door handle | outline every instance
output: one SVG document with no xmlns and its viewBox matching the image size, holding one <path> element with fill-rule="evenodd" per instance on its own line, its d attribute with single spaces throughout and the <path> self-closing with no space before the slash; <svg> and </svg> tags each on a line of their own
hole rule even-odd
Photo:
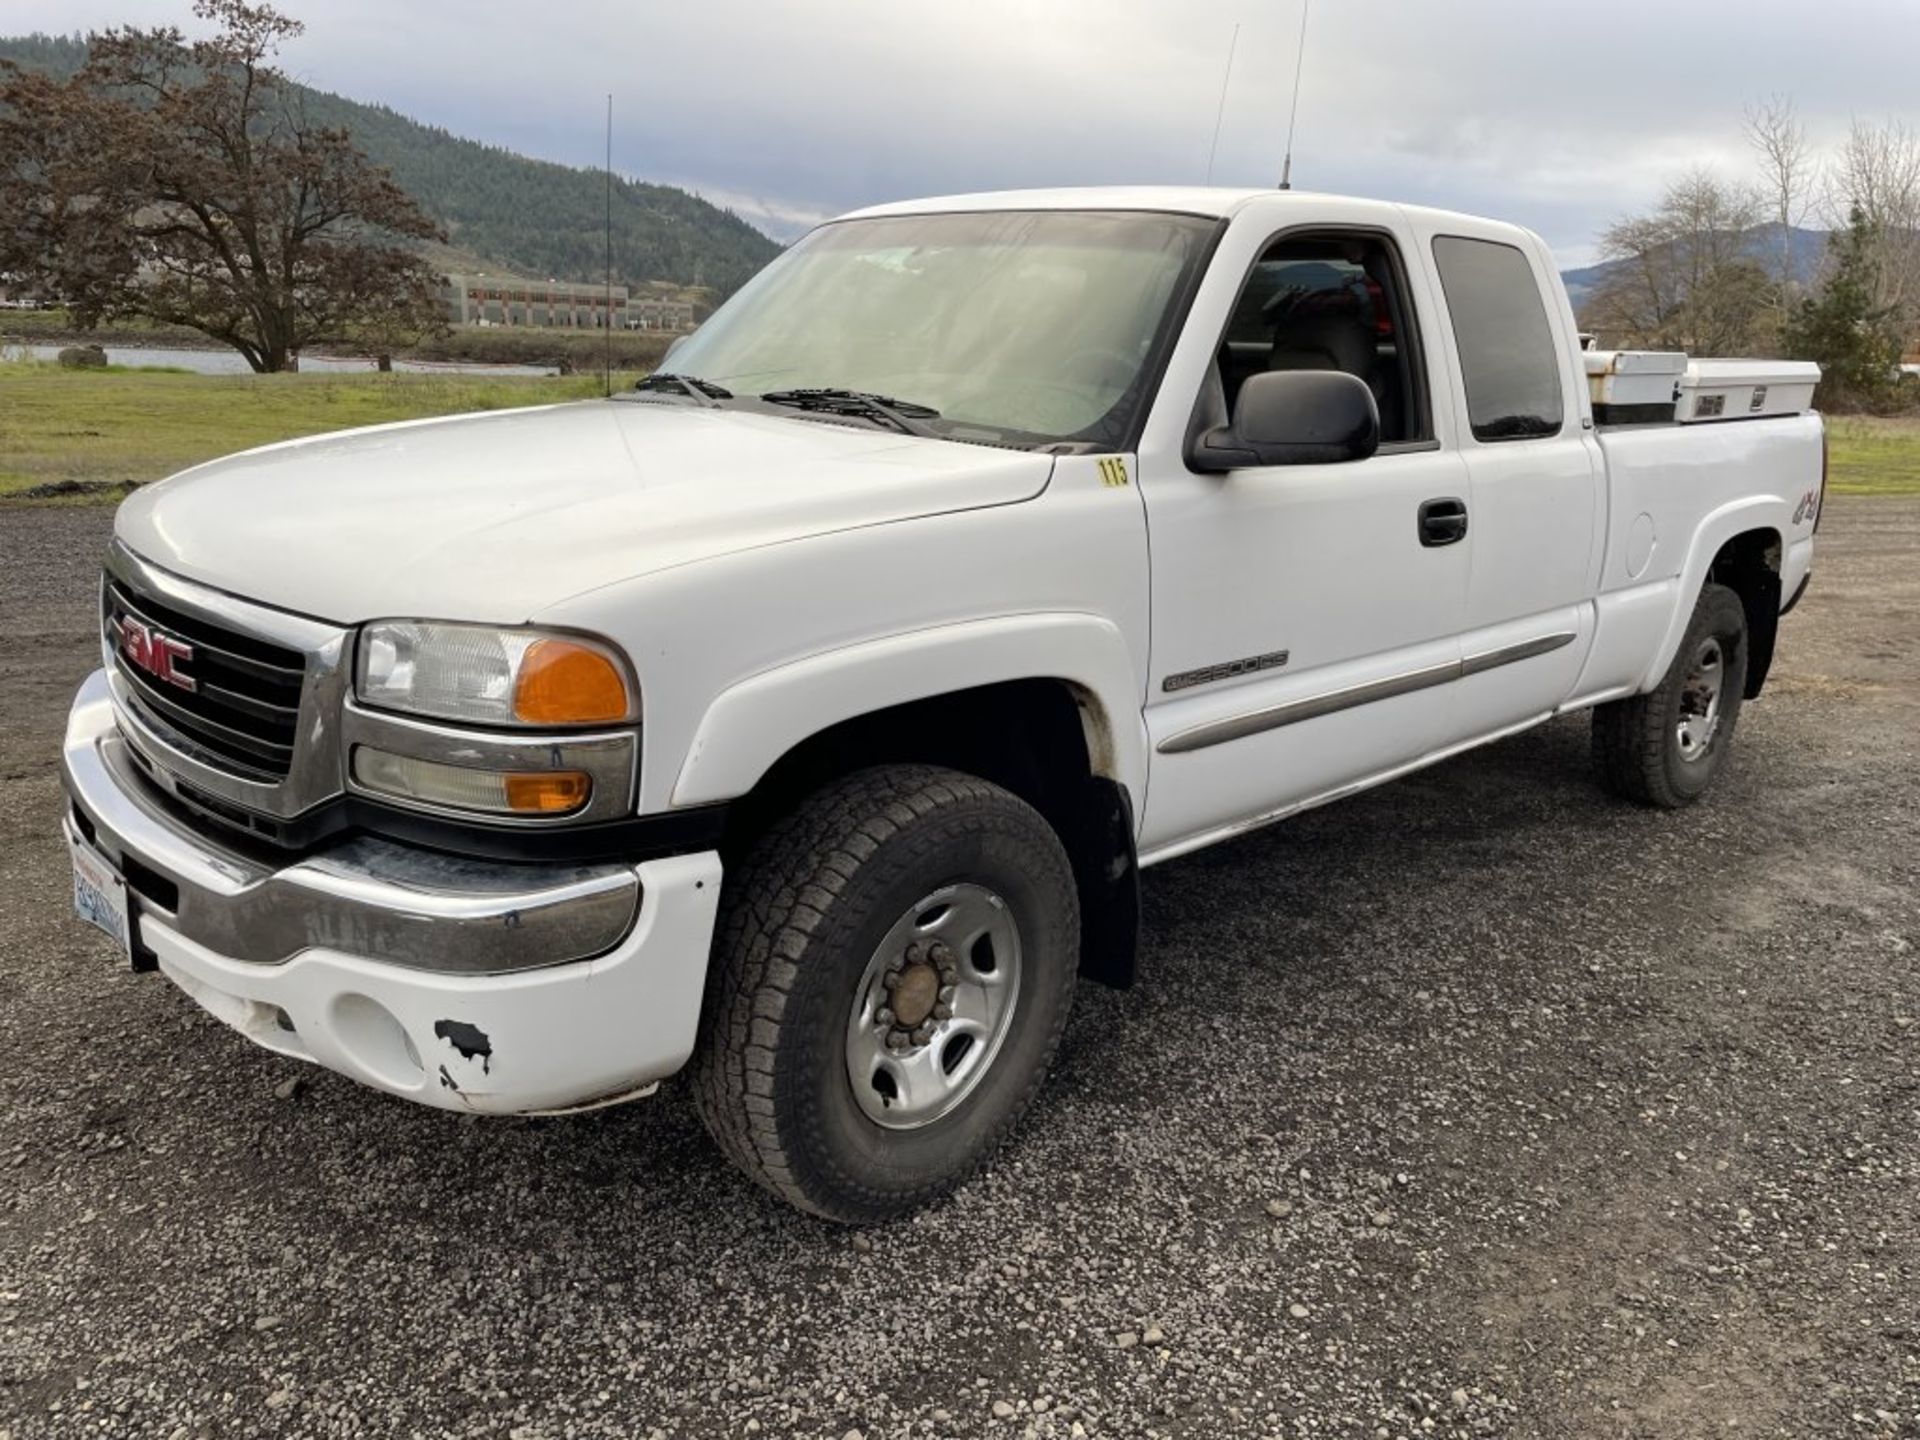
<svg viewBox="0 0 1920 1440">
<path fill-rule="evenodd" d="M 1468 514 L 1465 502 L 1458 497 L 1443 497 L 1424 501 L 1418 508 L 1418 532 L 1421 545 L 1427 547 L 1451 545 L 1465 538 L 1468 531 Z"/>
</svg>

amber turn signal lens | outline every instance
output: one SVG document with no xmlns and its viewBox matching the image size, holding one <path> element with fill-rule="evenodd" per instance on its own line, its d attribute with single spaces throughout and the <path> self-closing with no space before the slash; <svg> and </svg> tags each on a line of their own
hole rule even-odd
<svg viewBox="0 0 1920 1440">
<path fill-rule="evenodd" d="M 504 776 L 504 790 L 508 808 L 515 813 L 557 814 L 570 812 L 584 806 L 590 794 L 591 786 L 589 777 L 584 772 L 513 772 Z"/>
<path fill-rule="evenodd" d="M 591 776 L 579 771 L 504 772 L 438 763 L 356 744 L 351 759 L 353 778 L 365 789 L 429 805 L 496 814 L 551 815 L 570 813 L 583 807 L 591 796 Z"/>
<path fill-rule="evenodd" d="M 523 724 L 570 725 L 618 722 L 630 718 L 631 706 L 624 678 L 615 662 L 596 648 L 562 639 L 546 638 L 533 642 L 521 661 L 514 693 L 514 718 Z"/>
</svg>

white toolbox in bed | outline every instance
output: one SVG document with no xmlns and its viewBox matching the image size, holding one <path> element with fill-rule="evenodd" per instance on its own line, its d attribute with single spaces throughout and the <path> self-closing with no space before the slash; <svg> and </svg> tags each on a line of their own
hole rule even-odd
<svg viewBox="0 0 1920 1440">
<path fill-rule="evenodd" d="M 1814 362 L 1744 359 L 1699 359 L 1688 361 L 1679 385 L 1675 418 L 1682 423 L 1732 420 L 1799 413 L 1810 408 L 1814 391 L 1820 377 L 1820 367 Z"/>
<path fill-rule="evenodd" d="M 1687 369 L 1687 357 L 1683 352 L 1613 351 L 1588 350 L 1582 353 L 1596 422 L 1603 425 L 1672 421 L 1680 382 Z"/>
</svg>

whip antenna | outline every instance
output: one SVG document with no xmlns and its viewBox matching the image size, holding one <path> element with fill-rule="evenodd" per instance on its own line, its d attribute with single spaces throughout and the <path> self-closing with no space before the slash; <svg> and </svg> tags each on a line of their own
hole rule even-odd
<svg viewBox="0 0 1920 1440">
<path fill-rule="evenodd" d="M 604 254 L 605 260 L 604 280 L 605 292 L 604 395 L 610 398 L 613 339 L 613 317 L 611 272 L 612 198 L 613 179 L 611 164 L 612 98 L 609 92 L 606 105 L 605 192 L 606 221 Z"/>
<path fill-rule="evenodd" d="M 1222 122 L 1240 25 L 1236 22 L 1233 30 L 1216 113 L 1216 121 L 1210 146 L 1206 177 L 1207 183 L 1212 184 L 1215 156 Z"/>
<path fill-rule="evenodd" d="M 1299 99 L 1300 84 L 1310 0 L 1302 0 L 1302 15 L 1296 55 L 1296 65 L 1283 170 L 1278 189 L 1290 190 L 1291 159 Z"/>
</svg>

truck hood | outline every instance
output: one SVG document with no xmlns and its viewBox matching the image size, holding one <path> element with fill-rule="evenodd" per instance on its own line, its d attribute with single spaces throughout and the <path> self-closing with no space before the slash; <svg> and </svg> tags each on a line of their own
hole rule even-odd
<svg viewBox="0 0 1920 1440">
<path fill-rule="evenodd" d="M 115 521 L 118 539 L 158 566 L 244 598 L 345 624 L 389 615 L 516 623 L 565 598 L 617 581 L 727 553 L 852 528 L 1025 500 L 1043 491 L 1053 467 L 1049 456 L 780 416 L 673 404 L 595 401 L 584 403 L 399 423 L 268 446 L 205 464 L 138 491 L 123 504 Z"/>
</svg>

